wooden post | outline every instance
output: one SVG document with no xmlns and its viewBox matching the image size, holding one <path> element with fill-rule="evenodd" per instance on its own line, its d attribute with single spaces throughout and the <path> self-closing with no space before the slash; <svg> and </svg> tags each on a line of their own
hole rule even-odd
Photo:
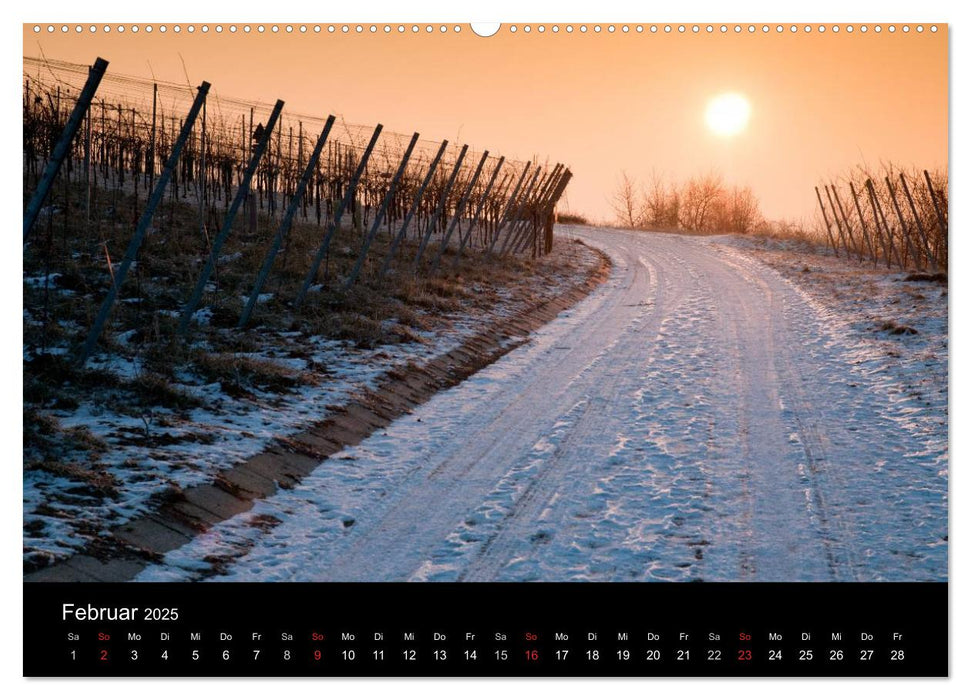
<svg viewBox="0 0 971 700">
<path fill-rule="evenodd" d="M 207 107 L 207 102 L 203 102 L 200 137 L 199 171 L 198 186 L 199 210 L 200 219 L 199 223 L 200 227 L 200 234 L 202 238 L 206 237 L 205 215 L 206 213 L 206 192 L 205 151 Z"/>
<path fill-rule="evenodd" d="M 464 144 L 457 158 L 447 183 L 443 190 L 438 203 L 432 215 L 429 219 L 426 225 L 426 231 L 420 242 L 418 251 L 413 262 L 413 269 L 417 271 L 422 256 L 432 234 L 435 223 L 440 216 L 447 202 L 447 198 L 453 186 L 461 167 L 463 161 L 469 146 Z"/>
<path fill-rule="evenodd" d="M 79 358 L 80 364 L 86 363 L 99 337 L 119 291 L 136 256 L 148 227 L 151 223 L 155 209 L 163 197 L 165 189 L 178 163 L 179 157 L 204 102 L 210 86 L 209 82 L 203 82 L 198 89 L 196 97 L 157 183 L 140 218 L 134 235 L 130 242 L 123 260 L 113 278 L 113 282 L 90 331 Z"/>
<path fill-rule="evenodd" d="M 544 240 L 544 254 L 551 254 L 553 246 L 553 217 L 556 205 L 562 196 L 572 177 L 572 172 L 568 168 L 561 179 L 561 181 L 553 195 L 546 214 L 548 223 Z"/>
<path fill-rule="evenodd" d="M 531 161 L 527 161 L 519 178 L 499 217 L 489 245 L 489 253 L 492 253 L 495 245 L 498 239 L 507 217 L 510 213 L 514 203 L 517 199 L 522 185 L 532 165 Z"/>
<path fill-rule="evenodd" d="M 521 227 L 519 238 L 513 248 L 513 253 L 520 253 L 525 251 L 528 242 L 532 244 L 533 252 L 533 257 L 537 257 L 537 227 L 546 210 L 559 183 L 565 166 L 558 163 L 553 172 L 531 205 L 530 219 L 526 220 Z M 526 234 L 532 224 L 532 235 Z"/>
<path fill-rule="evenodd" d="M 156 148 L 157 114 L 157 109 L 158 87 L 157 83 L 153 83 L 153 98 L 152 115 L 151 132 L 149 148 L 149 188 L 150 192 L 154 188 L 155 172 Z"/>
<path fill-rule="evenodd" d="M 509 243 L 512 234 L 516 227 L 516 223 L 524 204 L 529 198 L 542 170 L 542 166 L 537 166 L 534 170 L 528 185 L 520 194 L 519 198 L 514 207 L 508 211 L 508 216 L 501 222 L 496 234 L 497 241 L 503 229 L 508 222 L 513 222 L 513 227 L 504 239 L 499 251 L 500 256 L 504 254 Z"/>
<path fill-rule="evenodd" d="M 514 254 L 518 251 L 525 238 L 525 234 L 531 222 L 530 215 L 546 192 L 550 185 L 563 166 L 557 162 L 552 171 L 548 171 L 524 200 L 511 227 L 500 253 L 506 252 L 507 245 L 510 252 Z"/>
<path fill-rule="evenodd" d="M 470 179 L 454 212 L 438 251 L 432 265 L 433 274 L 438 268 L 449 241 L 454 230 L 460 220 L 468 201 L 468 199 L 480 176 L 483 168 L 488 158 L 489 153 L 487 149 L 483 153 L 471 179 Z"/>
<path fill-rule="evenodd" d="M 937 247 L 940 252 L 942 246 L 946 248 L 948 233 L 948 224 L 942 211 L 935 192 L 931 179 L 927 170 L 924 170 L 925 181 L 938 222 L 941 245 Z M 940 261 L 946 266 L 947 260 Z M 939 260 L 940 256 L 938 253 L 937 257 Z"/>
<path fill-rule="evenodd" d="M 222 247 L 227 239 L 239 209 L 250 197 L 250 187 L 252 179 L 267 149 L 271 134 L 284 105 L 282 99 L 277 101 L 267 123 L 267 127 L 252 154 L 232 203 L 225 217 L 220 231 L 213 243 L 201 274 L 191 295 L 182 312 L 178 332 L 183 335 L 187 330 L 192 316 L 198 307 L 206 286 L 215 267 Z"/>
<path fill-rule="evenodd" d="M 901 233 L 907 244 L 907 250 L 915 266 L 919 268 L 919 260 L 917 252 L 913 244 L 912 237 L 907 227 L 894 190 L 891 182 L 888 176 L 885 176 L 885 182 L 891 197 L 891 200 L 901 227 Z"/>
<path fill-rule="evenodd" d="M 816 193 L 820 208 L 825 224 L 828 237 L 835 254 L 838 258 L 839 252 L 837 243 L 832 234 L 830 222 L 821 198 L 818 186 L 814 188 Z"/>
<path fill-rule="evenodd" d="M 90 109 L 85 111 L 85 134 L 84 157 L 84 173 L 85 195 L 85 217 L 86 221 L 90 222 L 92 185 L 91 180 L 91 138 L 92 134 L 91 117 Z"/>
<path fill-rule="evenodd" d="M 300 306 L 313 283 L 322 262 L 329 249 L 330 242 L 334 234 L 340 225 L 344 210 L 354 199 L 358 183 L 365 169 L 383 128 L 382 124 L 378 124 L 375 129 L 355 172 L 349 184 L 342 200 L 337 208 L 333 219 L 317 252 L 299 293 L 294 303 L 296 307 Z"/>
<path fill-rule="evenodd" d="M 536 225 L 535 215 L 550 191 L 553 184 L 558 178 L 563 166 L 558 162 L 552 171 L 545 176 L 534 193 L 532 199 L 524 208 L 525 215 L 515 222 L 509 236 L 511 243 L 509 249 L 514 255 L 524 251 L 527 241 L 534 241 Z M 528 233 L 532 225 L 532 238 Z"/>
<path fill-rule="evenodd" d="M 836 225 L 840 240 L 848 258 L 850 255 L 850 249 L 841 224 L 839 220 L 839 216 L 834 205 L 829 185 L 825 185 L 824 188 L 830 205 L 830 209 L 833 214 L 833 218 Z"/>
<path fill-rule="evenodd" d="M 316 166 L 336 117 L 330 115 L 327 120 L 292 198 L 282 219 L 260 270 L 254 287 L 240 317 L 237 327 L 241 329 L 247 324 L 271 269 L 275 258 L 289 230 L 309 180 Z"/>
<path fill-rule="evenodd" d="M 871 257 L 873 258 L 874 266 L 878 265 L 879 257 L 879 253 L 868 234 L 864 217 L 859 202 L 858 196 L 852 181 L 850 181 L 849 186 L 850 190 L 861 225 L 861 229 L 866 240 L 870 243 Z M 885 247 L 882 241 L 882 235 L 878 225 L 876 228 L 877 235 L 880 240 L 880 245 Z"/>
<path fill-rule="evenodd" d="M 69 118 L 57 142 L 40 181 L 26 209 L 23 222 L 23 240 L 25 244 L 64 160 L 68 153 L 76 133 L 108 66 L 108 62 L 99 57 L 89 69 L 88 77 Z"/>
<path fill-rule="evenodd" d="M 868 178 L 865 184 L 869 193 L 871 205 L 878 225 L 882 224 L 886 234 L 889 245 L 888 270 L 891 264 L 890 260 L 894 257 L 895 251 L 892 232 L 888 224 L 878 199 L 876 191 L 873 185 L 872 180 Z M 904 264 L 898 251 L 896 255 L 898 266 L 903 270 Z"/>
<path fill-rule="evenodd" d="M 852 228 L 843 206 L 839 197 L 837 188 L 831 182 L 832 196 L 835 201 L 847 230 L 847 234 L 853 242 L 854 247 L 858 247 L 858 257 L 861 262 L 865 253 L 863 246 L 864 245 L 868 246 L 868 241 L 865 234 L 861 234 L 862 241 L 863 245 L 859 245 L 852 237 Z"/>
<path fill-rule="evenodd" d="M 430 165 L 426 175 L 416 194 L 399 230 L 392 242 L 382 264 L 378 276 L 379 280 L 384 276 L 397 249 L 403 239 L 412 220 L 419 208 L 425 191 L 433 179 L 434 175 L 448 145 L 448 141 L 444 140 Z"/>
<path fill-rule="evenodd" d="M 385 216 L 388 206 L 394 195 L 399 181 L 405 170 L 415 146 L 419 138 L 419 133 L 414 133 L 405 153 L 393 178 L 362 246 L 357 260 L 351 273 L 343 288 L 348 289 L 357 279 L 365 261 L 370 247 Z"/>
<path fill-rule="evenodd" d="M 930 249 L 926 232 L 912 197 L 903 172 L 899 172 L 899 176 L 915 222 L 918 228 L 926 257 L 932 267 L 932 271 L 937 272 L 938 265 L 936 260 Z"/>
<path fill-rule="evenodd" d="M 460 229 L 460 242 L 459 247 L 454 258 L 453 267 L 457 267 L 461 256 L 465 247 L 472 236 L 474 230 L 478 223 L 479 219 L 500 171 L 505 161 L 504 156 L 499 159 L 497 164 L 493 170 L 488 183 L 480 199 L 466 234 L 462 235 Z"/>
</svg>

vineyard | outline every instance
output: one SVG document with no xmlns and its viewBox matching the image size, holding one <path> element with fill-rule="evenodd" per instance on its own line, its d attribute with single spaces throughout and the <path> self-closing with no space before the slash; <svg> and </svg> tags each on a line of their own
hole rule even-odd
<svg viewBox="0 0 971 700">
<path fill-rule="evenodd" d="M 884 263 L 888 268 L 911 269 L 946 274 L 948 262 L 948 186 L 946 173 L 906 172 L 887 165 L 879 175 L 861 167 L 840 179 L 839 183 L 823 184 L 822 191 L 816 186 L 816 196 L 825 226 L 827 242 L 835 253 L 872 261 L 874 265 Z"/>
<path fill-rule="evenodd" d="M 572 175 L 564 165 L 510 160 L 464 145 L 432 142 L 374 127 L 353 126 L 334 116 L 318 118 L 285 111 L 283 100 L 271 105 L 212 95 L 208 82 L 194 87 L 107 74 L 107 62 L 100 58 L 92 67 L 24 57 L 23 80 L 25 342 L 43 354 L 60 354 L 83 366 L 96 351 L 117 347 L 114 335 L 133 332 L 171 343 L 206 326 L 241 329 L 254 324 L 325 321 L 326 310 L 365 305 L 375 289 L 415 296 L 487 264 L 513 269 L 519 260 L 551 252 L 553 211 Z"/>
</svg>

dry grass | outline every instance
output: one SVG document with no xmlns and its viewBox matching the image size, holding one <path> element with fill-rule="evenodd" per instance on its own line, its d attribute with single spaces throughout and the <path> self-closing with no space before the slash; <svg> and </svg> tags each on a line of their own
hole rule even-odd
<svg viewBox="0 0 971 700">
<path fill-rule="evenodd" d="M 432 269 L 440 244 L 434 235 L 416 272 L 413 265 L 418 243 L 404 240 L 387 275 L 377 276 L 391 240 L 385 230 L 375 239 L 358 283 L 345 289 L 344 282 L 356 261 L 363 234 L 348 229 L 336 232 L 311 292 L 299 308 L 293 304 L 326 228 L 297 222 L 284 240 L 251 321 L 244 331 L 236 327 L 278 222 L 261 216 L 256 234 L 237 229 L 229 236 L 202 301 L 206 322 L 194 322 L 187 337 L 177 335 L 178 319 L 209 250 L 194 208 L 165 199 L 116 302 L 98 349 L 137 370 L 124 373 L 79 367 L 74 359 L 111 283 L 107 259 L 118 266 L 140 213 L 130 195 L 95 190 L 91 223 L 84 220 L 80 191 L 68 190 L 60 195 L 71 201 L 62 214 L 41 221 L 24 255 L 24 403 L 35 427 L 25 427 L 25 462 L 48 463 L 97 462 L 100 448 L 39 418 L 52 410 L 71 411 L 84 403 L 145 420 L 163 420 L 156 408 L 180 414 L 203 404 L 179 386 L 186 375 L 219 385 L 232 398 L 251 398 L 258 393 L 284 394 L 325 380 L 329 370 L 314 361 L 311 344 L 315 338 L 338 340 L 366 349 L 399 343 L 428 343 L 429 334 L 446 331 L 457 317 L 467 318 L 509 299 L 538 300 L 554 275 L 581 266 L 577 258 L 557 249 L 552 256 L 535 260 L 468 251 L 457 263 L 451 251 Z M 273 357 L 303 360 L 303 369 L 293 369 L 294 362 L 274 361 Z M 219 228 L 212 212 L 208 236 Z"/>
</svg>

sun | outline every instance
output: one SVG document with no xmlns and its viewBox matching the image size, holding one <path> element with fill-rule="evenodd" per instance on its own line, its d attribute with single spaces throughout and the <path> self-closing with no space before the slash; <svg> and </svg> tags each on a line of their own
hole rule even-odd
<svg viewBox="0 0 971 700">
<path fill-rule="evenodd" d="M 736 93 L 725 93 L 712 98 L 709 102 L 706 110 L 705 119 L 710 130 L 720 136 L 732 136 L 739 133 L 747 126 L 751 111 L 750 103 L 743 95 Z"/>
</svg>

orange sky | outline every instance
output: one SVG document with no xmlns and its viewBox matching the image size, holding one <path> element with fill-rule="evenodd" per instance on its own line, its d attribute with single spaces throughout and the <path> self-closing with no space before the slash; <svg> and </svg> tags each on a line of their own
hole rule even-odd
<svg viewBox="0 0 971 700">
<path fill-rule="evenodd" d="M 267 102 L 284 98 L 289 109 L 308 114 L 342 114 L 349 122 L 372 124 L 380 121 L 390 130 L 421 133 L 424 138 L 457 140 L 513 158 L 546 157 L 569 164 L 575 175 L 567 194 L 570 208 L 602 220 L 611 216 L 607 200 L 622 170 L 644 179 L 653 169 L 679 180 L 716 168 L 728 181 L 752 186 L 769 218 L 810 217 L 815 205 L 813 184 L 864 160 L 874 164 L 882 160 L 928 168 L 948 165 L 948 46 L 946 25 L 934 33 L 804 33 L 734 34 L 648 33 L 509 33 L 506 27 L 492 38 L 478 38 L 464 25 L 462 33 L 321 34 L 165 33 L 35 33 L 25 25 L 23 54 L 90 64 L 98 54 L 110 61 L 109 71 L 184 83 L 181 54 L 193 82 L 208 80 L 217 94 Z M 710 133 L 703 122 L 707 100 L 723 91 L 743 92 L 752 104 L 752 119 L 745 132 L 728 140 Z"/>
</svg>

